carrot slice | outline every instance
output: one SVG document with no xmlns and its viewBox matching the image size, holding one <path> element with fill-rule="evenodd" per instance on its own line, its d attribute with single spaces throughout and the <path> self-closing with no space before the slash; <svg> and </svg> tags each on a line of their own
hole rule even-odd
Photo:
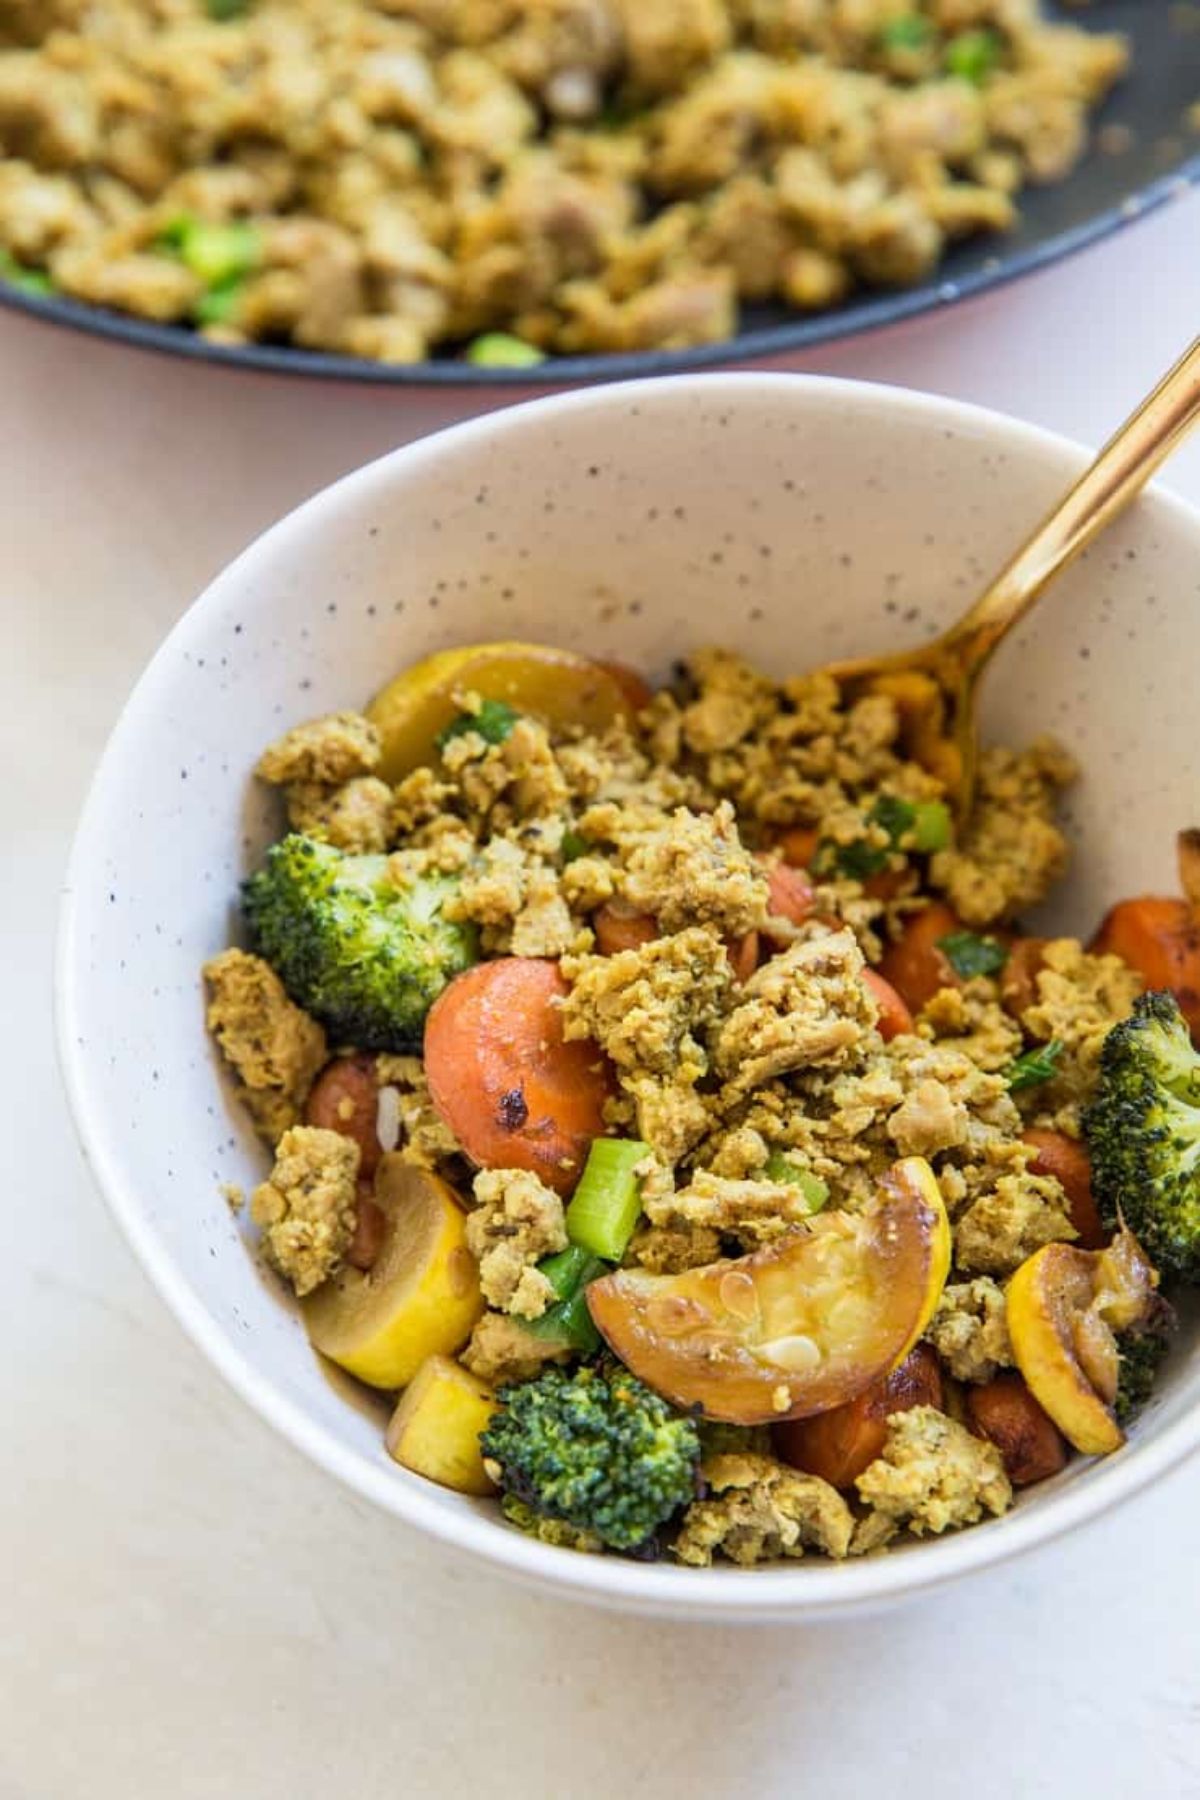
<svg viewBox="0 0 1200 1800">
<path fill-rule="evenodd" d="M 305 1122 L 309 1125 L 335 1131 L 357 1141 L 360 1151 L 359 1175 L 369 1178 L 373 1176 L 383 1151 L 377 1135 L 378 1091 L 375 1057 L 359 1054 L 353 1056 L 336 1058 L 327 1064 L 316 1080 L 305 1106 Z"/>
<path fill-rule="evenodd" d="M 863 971 L 863 981 L 879 1008 L 878 1029 L 885 1042 L 901 1034 L 910 1033 L 914 1030 L 913 1016 L 905 1002 L 891 985 L 874 969 L 868 968 Z"/>
<path fill-rule="evenodd" d="M 752 930 L 735 939 L 726 939 L 725 948 L 734 981 L 739 985 L 745 982 L 758 966 L 760 945 L 759 932 Z"/>
<path fill-rule="evenodd" d="M 999 979 L 1001 1004 L 1018 1021 L 1027 1009 L 1036 1003 L 1039 997 L 1037 978 L 1044 965 L 1044 952 L 1048 940 L 1040 937 L 1020 936 L 1013 940 L 1009 948 L 1008 957 Z"/>
<path fill-rule="evenodd" d="M 819 831 L 814 827 L 803 827 L 797 826 L 784 831 L 778 839 L 778 847 L 786 864 L 795 868 L 807 868 L 811 863 L 819 842 Z"/>
<path fill-rule="evenodd" d="M 967 1389 L 964 1399 L 971 1430 L 992 1442 L 1001 1453 L 1007 1474 L 1015 1487 L 1027 1486 L 1057 1474 L 1067 1463 L 1067 1449 L 1061 1433 L 1016 1371 L 1003 1371 L 984 1385 Z"/>
<path fill-rule="evenodd" d="M 814 893 L 812 883 L 801 869 L 784 862 L 771 864 L 765 868 L 768 885 L 768 910 L 771 918 L 781 918 L 797 926 L 805 922 L 812 914 Z M 788 941 L 771 932 L 769 925 L 764 929 L 764 935 L 774 944 Z"/>
<path fill-rule="evenodd" d="M 657 922 L 651 915 L 627 909 L 617 900 L 601 906 L 592 916 L 592 926 L 595 934 L 597 953 L 604 955 L 614 955 L 626 950 L 641 948 L 661 935 Z"/>
<path fill-rule="evenodd" d="M 1090 947 L 1094 953 L 1115 953 L 1142 975 L 1148 988 L 1172 990 L 1194 1038 L 1200 1041 L 1200 921 L 1186 899 L 1144 896 L 1120 902 L 1109 911 Z"/>
<path fill-rule="evenodd" d="M 1079 1247 L 1090 1250 L 1100 1249 L 1108 1242 L 1110 1234 L 1102 1223 L 1092 1191 L 1090 1158 L 1085 1144 L 1054 1130 L 1031 1128 L 1022 1134 L 1024 1142 L 1036 1150 L 1037 1156 L 1030 1166 L 1032 1174 L 1056 1178 L 1064 1190 L 1072 1223 L 1079 1235 L 1077 1241 Z"/>
<path fill-rule="evenodd" d="M 943 1407 L 943 1387 L 938 1359 L 930 1346 L 920 1342 L 898 1366 L 879 1378 L 857 1398 L 823 1413 L 772 1427 L 773 1447 L 783 1462 L 820 1477 L 838 1489 L 846 1489 L 884 1449 L 888 1416 L 921 1405 Z"/>
<path fill-rule="evenodd" d="M 433 1104 L 472 1160 L 484 1167 L 528 1168 L 561 1194 L 573 1191 L 592 1139 L 605 1133 L 602 1107 L 611 1090 L 610 1067 L 594 1043 L 563 1040 L 559 1004 L 569 990 L 554 961 L 513 957 L 484 962 L 454 978 L 427 1015 L 424 1045 L 425 1068 Z"/>
<path fill-rule="evenodd" d="M 939 940 L 963 928 L 954 911 L 941 902 L 933 902 L 906 921 L 901 937 L 887 947 L 879 965 L 879 972 L 906 1004 L 914 1015 L 941 989 L 963 985 L 947 957 L 939 947 Z"/>
</svg>

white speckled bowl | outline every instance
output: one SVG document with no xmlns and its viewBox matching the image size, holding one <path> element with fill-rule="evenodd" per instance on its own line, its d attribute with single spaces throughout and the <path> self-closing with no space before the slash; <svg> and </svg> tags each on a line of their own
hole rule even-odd
<svg viewBox="0 0 1200 1800">
<path fill-rule="evenodd" d="M 871 1561 L 708 1572 L 579 1555 L 531 1542 L 503 1525 L 493 1509 L 423 1483 L 388 1461 L 377 1417 L 348 1401 L 313 1358 L 297 1320 L 260 1274 L 217 1186 L 258 1180 L 263 1154 L 225 1097 L 203 1029 L 199 963 L 229 939 L 238 880 L 267 841 L 272 820 L 248 773 L 264 741 L 307 715 L 360 703 L 394 671 L 444 644 L 500 637 L 536 638 L 632 662 L 657 676 L 688 646 L 721 639 L 777 672 L 919 639 L 950 618 L 1082 465 L 1083 451 L 1001 417 L 899 390 L 778 375 L 731 375 L 601 388 L 533 403 L 464 424 L 388 456 L 320 494 L 261 538 L 203 594 L 167 639 L 128 703 L 99 770 L 74 849 L 62 922 L 59 979 L 61 1053 L 77 1121 L 99 1183 L 147 1271 L 185 1328 L 250 1405 L 332 1474 L 406 1522 L 557 1592 L 648 1612 L 727 1620 L 817 1617 L 925 1589 L 1067 1531 L 1153 1480 L 1200 1440 L 1200 1357 L 1182 1348 L 1164 1390 L 1121 1453 L 1101 1463 L 1078 1462 L 998 1522 Z M 1194 815 L 1198 773 L 1194 724 L 1200 520 L 1172 498 L 1152 493 L 1067 576 L 996 668 L 988 689 L 987 727 L 1016 741 L 1051 727 L 1081 755 L 1086 773 L 1071 802 L 1081 852 L 1051 911 L 1055 923 L 1086 931 L 1116 895 L 1173 884 L 1172 831 Z"/>
</svg>

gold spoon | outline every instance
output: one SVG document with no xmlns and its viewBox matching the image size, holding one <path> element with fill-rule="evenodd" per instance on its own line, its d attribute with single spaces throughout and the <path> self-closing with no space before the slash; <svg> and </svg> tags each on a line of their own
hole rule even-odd
<svg viewBox="0 0 1200 1800">
<path fill-rule="evenodd" d="M 928 646 L 887 656 L 833 664 L 828 671 L 839 681 L 845 699 L 851 702 L 870 693 L 888 693 L 898 705 L 907 754 L 946 782 L 946 798 L 961 821 L 970 812 L 977 757 L 976 696 L 983 671 L 1002 638 L 1017 625 L 1050 581 L 1124 510 L 1200 417 L 1200 341 L 1199 337 L 1102 449 L 1087 470 L 1002 569 L 962 618 Z"/>
</svg>

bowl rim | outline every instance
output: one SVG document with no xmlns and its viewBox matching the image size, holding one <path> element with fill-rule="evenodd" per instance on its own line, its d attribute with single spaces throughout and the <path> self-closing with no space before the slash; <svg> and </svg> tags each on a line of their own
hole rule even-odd
<svg viewBox="0 0 1200 1800">
<path fill-rule="evenodd" d="M 125 700 L 93 775 L 71 847 L 60 905 L 55 953 L 54 1008 L 59 1066 L 85 1161 L 120 1231 L 167 1309 L 235 1392 L 291 1445 L 349 1489 L 392 1515 L 490 1566 L 557 1594 L 629 1611 L 732 1623 L 827 1618 L 940 1588 L 969 1571 L 993 1567 L 1095 1519 L 1171 1469 L 1200 1446 L 1200 1399 L 1147 1442 L 1134 1442 L 1040 1502 L 976 1529 L 930 1541 L 894 1557 L 756 1570 L 692 1569 L 585 1555 L 530 1539 L 493 1519 L 451 1508 L 349 1449 L 266 1379 L 209 1313 L 143 1213 L 136 1193 L 121 1172 L 116 1147 L 122 1133 L 91 1088 L 90 1057 L 78 1045 L 77 1012 L 86 975 L 81 953 L 81 927 L 90 896 L 90 873 L 103 851 L 108 795 L 118 752 L 173 671 L 179 650 L 202 638 L 207 613 L 225 589 L 278 550 L 300 519 L 310 528 L 340 505 L 344 489 L 385 492 L 411 466 L 454 455 L 457 447 L 525 426 L 533 413 L 550 425 L 573 411 L 655 402 L 657 395 L 688 390 L 742 404 L 756 394 L 821 392 L 844 408 L 922 418 L 932 429 L 959 428 L 988 433 L 1015 455 L 1050 455 L 1070 478 L 1092 454 L 1070 439 L 987 408 L 910 389 L 839 378 L 777 372 L 728 372 L 591 387 L 536 399 L 453 424 L 384 454 L 318 491 L 257 536 L 195 598 L 166 635 Z M 1155 483 L 1139 504 L 1192 532 L 1200 554 L 1200 512 Z"/>
<path fill-rule="evenodd" d="M 937 269 L 916 287 L 894 292 L 866 292 L 839 307 L 742 330 L 730 338 L 682 349 L 584 353 L 550 358 L 530 368 L 488 369 L 450 357 L 408 364 L 386 364 L 342 353 L 259 343 L 224 346 L 180 325 L 160 323 L 59 295 L 31 295 L 0 281 L 0 303 L 44 323 L 110 342 L 221 369 L 368 385 L 476 391 L 555 390 L 572 384 L 612 382 L 719 368 L 807 350 L 888 327 L 986 293 L 1064 260 L 1200 186 L 1200 150 L 1191 150 L 1172 167 L 1064 229 L 1006 251 L 1002 234 L 991 234 L 992 250 L 976 265 L 955 276 Z"/>
</svg>

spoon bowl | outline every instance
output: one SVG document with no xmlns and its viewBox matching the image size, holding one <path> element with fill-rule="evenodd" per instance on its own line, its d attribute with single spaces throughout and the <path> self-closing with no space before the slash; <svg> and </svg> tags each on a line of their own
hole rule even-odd
<svg viewBox="0 0 1200 1800">
<path fill-rule="evenodd" d="M 910 755 L 944 783 L 947 799 L 961 822 L 970 815 L 978 750 L 977 699 L 980 680 L 993 653 L 1057 575 L 1123 511 L 1200 418 L 1200 341 L 1198 337 L 1120 428 L 969 609 L 930 645 L 881 657 L 834 664 L 829 669 L 851 701 L 872 693 L 889 695 L 898 708 L 905 746 Z"/>
</svg>

